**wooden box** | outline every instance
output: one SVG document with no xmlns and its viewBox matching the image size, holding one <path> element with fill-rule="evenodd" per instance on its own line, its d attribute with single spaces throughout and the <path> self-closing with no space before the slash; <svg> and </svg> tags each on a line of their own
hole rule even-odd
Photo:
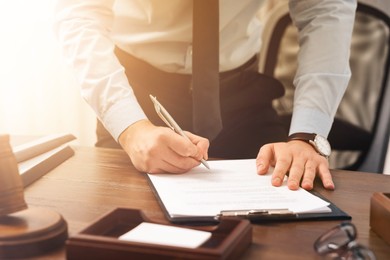
<svg viewBox="0 0 390 260">
<path fill-rule="evenodd" d="M 252 228 L 249 220 L 231 219 L 225 219 L 214 226 L 184 226 L 188 228 L 207 231 L 212 233 L 211 237 L 206 242 L 196 249 L 158 245 L 118 240 L 119 236 L 129 231 L 143 222 L 154 222 L 145 217 L 141 211 L 134 209 L 118 208 L 105 215 L 77 234 L 69 238 L 66 243 L 66 255 L 67 259 L 157 259 L 232 259 L 237 259 L 251 243 L 252 239 Z M 171 225 L 165 223 L 158 224 Z"/>
<path fill-rule="evenodd" d="M 376 192 L 371 196 L 370 211 L 370 225 L 372 230 L 385 241 L 390 245 L 390 193 L 384 193 Z"/>
</svg>

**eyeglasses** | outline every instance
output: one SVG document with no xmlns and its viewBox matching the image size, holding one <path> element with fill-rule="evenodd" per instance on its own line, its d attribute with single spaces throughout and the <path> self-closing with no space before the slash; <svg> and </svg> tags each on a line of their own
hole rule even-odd
<svg viewBox="0 0 390 260">
<path fill-rule="evenodd" d="M 376 258 L 373 252 L 367 248 L 361 245 L 356 242 L 357 234 L 356 227 L 352 223 L 348 222 L 344 222 L 330 230 L 322 235 L 315 241 L 314 246 L 317 253 L 321 255 L 326 255 L 334 259 L 359 260 L 375 260 Z"/>
</svg>

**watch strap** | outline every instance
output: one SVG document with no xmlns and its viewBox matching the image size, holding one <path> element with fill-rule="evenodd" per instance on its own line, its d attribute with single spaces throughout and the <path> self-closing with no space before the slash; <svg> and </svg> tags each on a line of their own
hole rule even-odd
<svg viewBox="0 0 390 260">
<path fill-rule="evenodd" d="M 315 133 L 307 133 L 299 132 L 297 133 L 292 134 L 288 137 L 287 141 L 298 140 L 306 141 L 307 142 L 313 141 L 316 135 Z"/>
<path fill-rule="evenodd" d="M 329 157 L 331 152 L 331 148 L 329 142 L 323 137 L 314 133 L 307 133 L 300 132 L 292 134 L 288 137 L 288 141 L 296 140 L 300 140 L 308 143 L 313 146 L 316 151 L 321 155 L 327 158 Z"/>
</svg>

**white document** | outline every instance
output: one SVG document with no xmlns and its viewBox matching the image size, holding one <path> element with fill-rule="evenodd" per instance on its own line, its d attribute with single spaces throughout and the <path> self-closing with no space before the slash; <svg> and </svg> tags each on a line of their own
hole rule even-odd
<svg viewBox="0 0 390 260">
<path fill-rule="evenodd" d="M 246 159 L 244 160 L 228 160 L 208 161 L 211 170 L 206 169 L 203 165 L 199 166 L 184 174 L 148 174 L 152 183 L 167 211 L 172 218 L 188 216 L 215 216 L 224 210 L 263 210 L 286 209 L 294 213 L 313 213 L 332 212 L 328 207 L 329 203 L 301 188 L 294 191 L 288 189 L 286 179 L 281 187 L 274 187 L 271 183 L 271 172 L 265 175 L 258 175 L 256 171 L 256 166 L 255 159 Z"/>
<path fill-rule="evenodd" d="M 162 245 L 181 247 L 190 248 L 197 248 L 205 242 L 211 237 L 211 233 L 209 232 L 165 225 L 143 222 L 128 232 L 120 236 L 119 239 L 128 241 Z"/>
</svg>

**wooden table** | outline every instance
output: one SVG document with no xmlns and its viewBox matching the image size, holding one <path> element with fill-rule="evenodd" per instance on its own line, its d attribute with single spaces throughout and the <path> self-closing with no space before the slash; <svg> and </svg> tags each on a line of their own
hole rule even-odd
<svg viewBox="0 0 390 260">
<path fill-rule="evenodd" d="M 135 170 L 126 154 L 121 150 L 86 147 L 73 147 L 75 151 L 74 156 L 25 189 L 26 201 L 30 207 L 42 207 L 51 209 L 61 214 L 67 221 L 70 235 L 75 234 L 105 213 L 117 207 L 124 207 L 142 209 L 148 218 L 164 222 L 164 216 L 149 186 L 145 175 Z M 390 259 L 390 247 L 370 229 L 369 218 L 370 198 L 373 192 L 390 192 L 390 176 L 368 173 L 334 170 L 333 174 L 336 187 L 336 191 L 328 191 L 323 189 L 319 181 L 314 189 L 352 216 L 352 222 L 357 226 L 358 234 L 358 242 L 372 249 L 375 253 L 378 259 Z M 341 221 L 303 221 L 253 225 L 253 242 L 241 259 L 321 259 L 313 249 L 313 243 L 321 234 L 339 223 Z M 65 250 L 63 248 L 49 253 L 34 259 L 65 259 Z"/>
</svg>

